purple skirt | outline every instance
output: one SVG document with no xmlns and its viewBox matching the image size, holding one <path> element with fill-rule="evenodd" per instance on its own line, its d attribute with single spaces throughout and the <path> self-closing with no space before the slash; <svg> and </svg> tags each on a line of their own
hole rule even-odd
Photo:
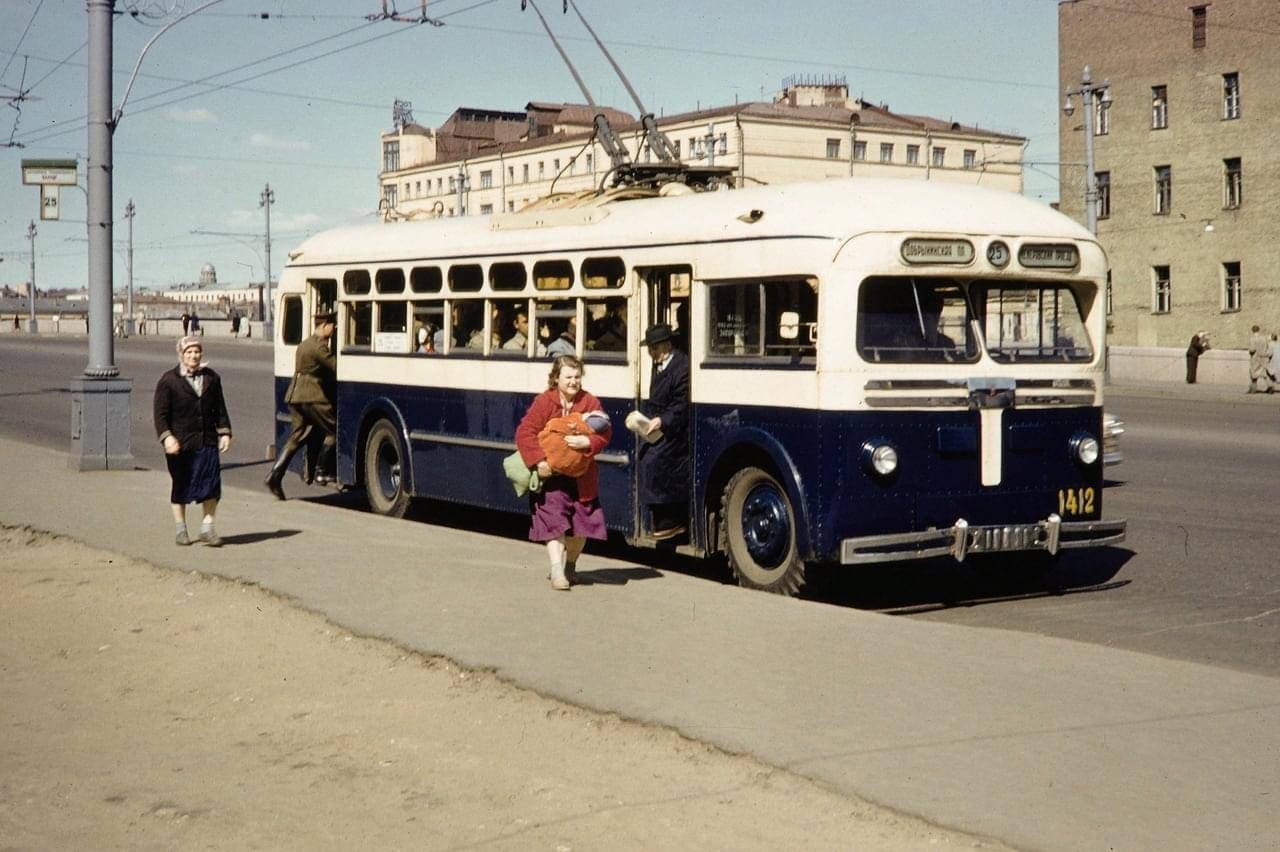
<svg viewBox="0 0 1280 852">
<path fill-rule="evenodd" d="M 576 482 L 568 477 L 556 476 L 544 481 L 544 489 L 531 495 L 532 514 L 529 540 L 537 542 L 551 541 L 566 536 L 605 540 L 607 536 L 604 513 L 597 499 L 584 502 L 577 499 Z"/>
<path fill-rule="evenodd" d="M 172 484 L 170 503 L 182 505 L 221 498 L 220 461 L 217 446 L 207 446 L 190 452 L 183 452 L 165 457 Z"/>
</svg>

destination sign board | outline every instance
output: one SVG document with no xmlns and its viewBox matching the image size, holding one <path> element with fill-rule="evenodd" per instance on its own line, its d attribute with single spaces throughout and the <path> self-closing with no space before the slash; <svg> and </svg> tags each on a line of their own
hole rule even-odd
<svg viewBox="0 0 1280 852">
<path fill-rule="evenodd" d="M 49 160 L 25 159 L 21 161 L 23 185 L 47 185 L 70 186 L 77 184 L 77 172 L 78 164 L 76 160 Z"/>
<path fill-rule="evenodd" d="M 1058 269 L 1074 269 L 1079 263 L 1078 249 L 1072 244 L 1025 244 L 1019 248 L 1018 258 L 1019 262 L 1025 268 Z"/>
<path fill-rule="evenodd" d="M 970 264 L 975 256 L 973 244 L 967 240 L 957 239 L 912 238 L 904 241 L 901 248 L 902 259 L 909 264 Z"/>
</svg>

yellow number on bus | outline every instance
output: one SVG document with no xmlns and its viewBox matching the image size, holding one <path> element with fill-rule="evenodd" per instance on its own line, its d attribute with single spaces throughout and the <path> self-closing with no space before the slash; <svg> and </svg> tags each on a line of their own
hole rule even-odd
<svg viewBox="0 0 1280 852">
<path fill-rule="evenodd" d="M 1059 516 L 1067 516 L 1087 515 L 1094 513 L 1095 489 L 1090 486 L 1077 489 L 1063 489 L 1058 491 Z"/>
</svg>

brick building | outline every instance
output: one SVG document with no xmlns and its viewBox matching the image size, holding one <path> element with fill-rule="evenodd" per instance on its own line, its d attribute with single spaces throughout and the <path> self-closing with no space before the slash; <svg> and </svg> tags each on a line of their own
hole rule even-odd
<svg viewBox="0 0 1280 852">
<path fill-rule="evenodd" d="M 1242 348 L 1254 323 L 1274 331 L 1280 328 L 1280 215 L 1280 157 L 1275 153 L 1280 121 L 1280 2 L 1271 0 L 1062 0 L 1059 5 L 1059 72 L 1062 91 L 1079 89 L 1084 67 L 1089 65 L 1094 83 L 1109 81 L 1108 101 L 1099 95 L 1091 106 L 1094 128 L 1094 170 L 1099 181 L 1098 234 L 1111 262 L 1110 342 L 1119 346 L 1184 347 L 1193 333 L 1206 329 L 1218 348 Z M 1060 118 L 1061 210 L 1083 222 L 1085 185 L 1083 113 L 1077 100 L 1075 113 Z"/>
</svg>

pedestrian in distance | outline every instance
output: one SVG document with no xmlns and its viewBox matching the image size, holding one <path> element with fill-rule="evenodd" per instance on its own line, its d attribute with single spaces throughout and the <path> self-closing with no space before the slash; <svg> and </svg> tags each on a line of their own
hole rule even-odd
<svg viewBox="0 0 1280 852">
<path fill-rule="evenodd" d="M 1269 367 L 1268 369 L 1269 377 L 1272 387 L 1280 380 L 1280 339 L 1276 333 L 1272 333 L 1268 349 L 1269 353 Z"/>
<path fill-rule="evenodd" d="M 1255 393 L 1259 392 L 1274 393 L 1274 388 L 1268 376 L 1268 372 L 1270 356 L 1269 350 L 1270 340 L 1258 325 L 1253 325 L 1248 350 L 1250 358 L 1249 364 L 1250 378 L 1248 393 Z"/>
<path fill-rule="evenodd" d="M 184 310 L 181 315 L 182 334 L 184 338 L 189 335 L 191 319 L 189 312 Z"/>
<path fill-rule="evenodd" d="M 285 401 L 289 406 L 291 417 L 291 431 L 282 450 L 265 481 L 266 488 L 279 500 L 287 499 L 281 485 L 293 457 L 313 429 L 320 429 L 324 437 L 317 461 L 307 464 L 304 478 L 309 484 L 313 479 L 325 484 L 332 478 L 336 439 L 336 416 L 334 403 L 336 388 L 336 359 L 331 349 L 331 341 L 336 325 L 336 315 L 331 312 L 322 312 L 314 316 L 314 334 L 299 344 L 295 352 L 295 373 L 285 393 Z"/>
<path fill-rule="evenodd" d="M 191 313 L 189 322 L 191 335 L 203 335 L 203 330 L 201 326 L 201 321 L 194 309 Z"/>
<path fill-rule="evenodd" d="M 539 437 L 552 420 L 577 414 L 586 417 L 602 409 L 598 399 L 582 388 L 584 362 L 572 355 L 559 355 L 552 362 L 547 389 L 535 397 L 515 432 L 517 448 L 525 465 L 538 473 L 542 488 L 530 495 L 531 519 L 529 540 L 546 544 L 550 567 L 550 580 L 553 590 L 569 590 L 576 576 L 576 564 L 588 539 L 604 540 L 607 536 L 604 512 L 598 498 L 598 474 L 595 456 L 608 445 L 612 434 L 607 418 L 585 434 L 564 435 L 565 446 L 587 457 L 582 475 L 572 477 L 557 473 L 551 465 Z"/>
<path fill-rule="evenodd" d="M 199 541 L 216 548 L 223 543 L 215 530 L 216 511 L 221 494 L 220 455 L 228 451 L 232 442 L 232 429 L 219 375 L 203 362 L 203 349 L 199 338 L 187 335 L 178 342 L 179 365 L 161 375 L 154 394 L 153 410 L 156 433 L 163 446 L 171 484 L 170 502 L 176 529 L 175 543 L 182 547 L 192 543 L 186 524 L 186 504 L 201 503 L 203 512 Z"/>
<path fill-rule="evenodd" d="M 689 488 L 689 368 L 687 355 L 674 347 L 674 332 L 668 324 L 657 324 L 646 330 L 644 341 L 653 363 L 648 398 L 641 407 L 641 412 L 648 420 L 642 436 L 646 439 L 639 452 L 640 500 L 649 507 L 651 535 L 660 542 L 675 539 L 687 533 Z"/>
<path fill-rule="evenodd" d="M 1195 384 L 1197 380 L 1198 361 L 1201 355 L 1210 348 L 1207 332 L 1200 331 L 1192 336 L 1186 352 L 1186 383 Z"/>
</svg>

